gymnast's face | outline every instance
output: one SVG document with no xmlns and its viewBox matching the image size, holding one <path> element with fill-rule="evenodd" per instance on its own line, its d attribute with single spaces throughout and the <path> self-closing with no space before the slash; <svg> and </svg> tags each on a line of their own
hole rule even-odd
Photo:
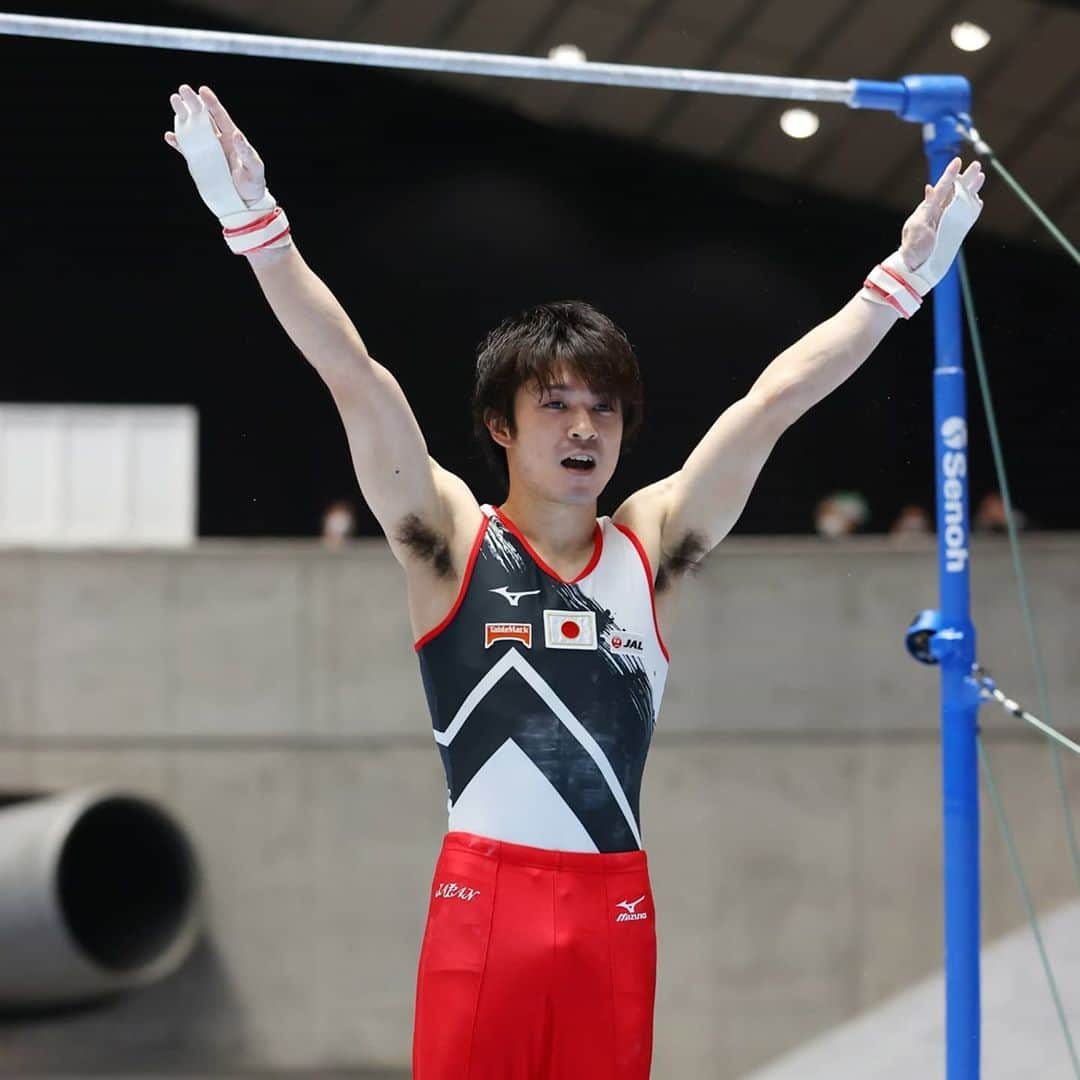
<svg viewBox="0 0 1080 1080">
<path fill-rule="evenodd" d="M 611 396 L 591 391 L 579 376 L 563 371 L 546 391 L 533 384 L 518 388 L 514 403 L 515 433 L 493 432 L 493 436 L 506 450 L 511 487 L 515 491 L 525 490 L 532 496 L 559 502 L 588 504 L 596 500 L 613 475 L 619 456 L 623 427 L 620 403 Z"/>
</svg>

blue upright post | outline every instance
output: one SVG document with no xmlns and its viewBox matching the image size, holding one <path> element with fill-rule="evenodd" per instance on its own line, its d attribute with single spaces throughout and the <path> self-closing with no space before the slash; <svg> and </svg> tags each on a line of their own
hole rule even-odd
<svg viewBox="0 0 1080 1080">
<path fill-rule="evenodd" d="M 940 610 L 923 612 L 909 632 L 908 646 L 919 659 L 940 665 L 942 678 L 942 756 L 944 811 L 946 1023 L 946 1080 L 978 1080 L 980 1073 L 980 902 L 977 731 L 978 689 L 971 676 L 975 653 L 975 631 L 970 617 L 968 459 L 961 301 L 958 275 L 954 266 L 932 292 L 936 359 L 934 377 L 935 455 Z M 908 76 L 898 83 L 856 83 L 855 106 L 890 109 L 905 119 L 922 124 L 931 182 L 935 182 L 964 145 L 957 122 L 970 126 L 970 86 L 964 78 L 948 76 Z"/>
<path fill-rule="evenodd" d="M 976 733 L 979 697 L 970 678 L 975 657 L 975 633 L 970 614 L 968 459 L 961 300 L 958 274 L 954 265 L 933 292 L 935 347 L 934 395 L 939 595 L 942 628 L 931 647 L 942 669 L 942 751 L 944 818 L 947 1080 L 978 1080 L 980 1069 L 980 883 L 978 781 Z M 939 177 L 959 149 L 953 118 L 927 125 L 925 141 L 932 183 Z"/>
</svg>

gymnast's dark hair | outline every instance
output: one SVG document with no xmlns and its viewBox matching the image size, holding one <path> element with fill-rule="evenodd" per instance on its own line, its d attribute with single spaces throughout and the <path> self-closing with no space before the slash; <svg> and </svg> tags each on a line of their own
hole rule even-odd
<svg viewBox="0 0 1080 1080">
<path fill-rule="evenodd" d="M 602 313 L 580 300 L 539 304 L 505 320 L 489 333 L 479 348 L 472 405 L 474 430 L 486 460 L 505 482 L 508 476 L 504 449 L 492 440 L 485 421 L 493 419 L 506 425 L 511 434 L 515 434 L 514 399 L 519 386 L 534 384 L 541 390 L 548 390 L 564 372 L 578 376 L 593 393 L 608 395 L 619 404 L 623 418 L 622 450 L 627 450 L 641 427 L 643 412 L 643 387 L 637 358 L 624 332 Z"/>
</svg>

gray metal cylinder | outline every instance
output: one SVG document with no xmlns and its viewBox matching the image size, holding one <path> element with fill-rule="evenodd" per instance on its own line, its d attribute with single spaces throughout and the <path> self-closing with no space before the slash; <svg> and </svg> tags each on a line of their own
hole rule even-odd
<svg viewBox="0 0 1080 1080">
<path fill-rule="evenodd" d="M 182 830 L 161 807 L 142 796 L 95 787 L 20 802 L 0 808 L 0 1008 L 17 1009 L 81 1002 L 145 985 L 172 972 L 183 962 L 198 936 L 200 920 L 199 873 L 194 851 Z"/>
</svg>

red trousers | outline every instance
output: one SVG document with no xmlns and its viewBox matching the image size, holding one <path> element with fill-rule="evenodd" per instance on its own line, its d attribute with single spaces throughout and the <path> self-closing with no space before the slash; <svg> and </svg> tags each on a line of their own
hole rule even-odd
<svg viewBox="0 0 1080 1080">
<path fill-rule="evenodd" d="M 558 852 L 510 844 L 463 833 L 446 835 L 433 880 L 430 909 L 420 957 L 414 1033 L 412 1080 L 649 1080 L 656 967 L 655 916 L 644 851 L 604 854 Z"/>
</svg>

